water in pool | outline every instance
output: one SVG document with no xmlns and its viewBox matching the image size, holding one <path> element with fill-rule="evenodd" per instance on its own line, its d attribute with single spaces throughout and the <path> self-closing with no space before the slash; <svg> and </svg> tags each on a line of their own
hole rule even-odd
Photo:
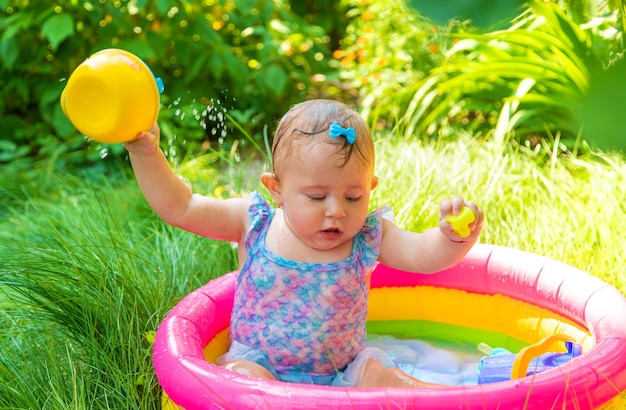
<svg viewBox="0 0 626 410">
<path fill-rule="evenodd" d="M 448 341 L 433 339 L 426 340 L 402 339 L 387 335 L 369 334 L 366 345 L 383 349 L 395 362 L 401 370 L 413 377 L 425 382 L 456 386 L 477 384 L 478 378 L 478 365 L 483 354 L 477 349 L 476 345 L 468 344 L 462 344 Z"/>
</svg>

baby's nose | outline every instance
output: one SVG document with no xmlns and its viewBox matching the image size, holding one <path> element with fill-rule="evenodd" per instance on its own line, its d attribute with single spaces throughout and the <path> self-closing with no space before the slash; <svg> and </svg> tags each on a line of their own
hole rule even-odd
<svg viewBox="0 0 626 410">
<path fill-rule="evenodd" d="M 341 218 L 345 216 L 345 213 L 344 208 L 341 202 L 342 201 L 335 200 L 331 200 L 328 202 L 328 206 L 326 210 L 326 216 L 328 217 L 337 218 Z"/>
</svg>

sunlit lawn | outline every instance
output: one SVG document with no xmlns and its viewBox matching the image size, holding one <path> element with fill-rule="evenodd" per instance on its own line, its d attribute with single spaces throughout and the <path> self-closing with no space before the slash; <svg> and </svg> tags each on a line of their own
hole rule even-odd
<svg viewBox="0 0 626 410">
<path fill-rule="evenodd" d="M 235 267 L 235 253 L 229 244 L 213 242 L 166 226 L 148 208 L 133 180 L 124 176 L 112 181 L 94 182 L 80 176 L 56 175 L 43 169 L 32 179 L 3 178 L 0 229 L 0 387 L 0 408 L 95 409 L 122 408 L 157 409 L 161 394 L 150 362 L 152 334 L 168 310 L 185 295 L 208 280 Z M 372 208 L 388 203 L 395 209 L 396 223 L 408 229 L 422 230 L 437 224 L 438 202 L 456 192 L 476 201 L 484 209 L 487 220 L 481 241 L 530 251 L 574 265 L 606 281 L 626 293 L 625 247 L 626 237 L 626 161 L 617 155 L 597 154 L 576 160 L 553 153 L 551 144 L 534 151 L 460 135 L 456 141 L 429 143 L 396 143 L 395 135 L 383 135 L 378 138 L 377 173 L 381 181 L 375 192 Z M 261 187 L 256 178 L 262 166 L 257 159 L 226 160 L 219 171 L 213 166 L 216 156 L 206 156 L 180 164 L 178 171 L 195 184 L 196 191 L 220 195 L 241 195 Z"/>
<path fill-rule="evenodd" d="M 380 165 L 377 170 L 381 180 L 375 196 L 376 203 L 389 202 L 396 211 L 397 223 L 407 228 L 422 230 L 434 225 L 438 217 L 436 203 L 453 193 L 458 193 L 477 202 L 485 210 L 486 222 L 481 242 L 508 246 L 547 256 L 572 265 L 604 280 L 626 293 L 626 269 L 623 263 L 626 258 L 626 229 L 626 177 L 626 163 L 623 157 L 613 154 L 594 154 L 577 159 L 561 157 L 549 144 L 532 151 L 525 148 L 513 149 L 491 141 L 478 141 L 468 136 L 461 136 L 457 141 L 433 144 L 422 147 L 412 144 L 394 146 L 390 141 L 379 145 Z"/>
</svg>

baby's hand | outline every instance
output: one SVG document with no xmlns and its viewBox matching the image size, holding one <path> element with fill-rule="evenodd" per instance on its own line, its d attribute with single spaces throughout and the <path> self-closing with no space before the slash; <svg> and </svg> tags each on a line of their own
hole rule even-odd
<svg viewBox="0 0 626 410">
<path fill-rule="evenodd" d="M 160 130 L 158 125 L 156 122 L 149 131 L 143 131 L 138 134 L 136 140 L 124 143 L 125 148 L 131 153 L 140 156 L 149 156 L 153 155 L 159 150 Z"/>
<path fill-rule="evenodd" d="M 442 233 L 450 240 L 456 242 L 460 242 L 475 241 L 481 232 L 484 217 L 483 213 L 475 203 L 470 201 L 465 201 L 460 195 L 456 195 L 451 198 L 440 203 L 440 211 L 439 226 Z"/>
</svg>

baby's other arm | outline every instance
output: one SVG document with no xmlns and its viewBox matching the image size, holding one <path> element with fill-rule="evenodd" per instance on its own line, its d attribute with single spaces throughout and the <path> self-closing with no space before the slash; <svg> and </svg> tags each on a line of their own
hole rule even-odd
<svg viewBox="0 0 626 410">
<path fill-rule="evenodd" d="M 449 200 L 443 201 L 440 205 L 439 227 L 430 229 L 420 234 L 402 229 L 396 226 L 391 222 L 383 219 L 383 237 L 378 261 L 387 265 L 404 271 L 424 273 L 434 273 L 454 266 L 462 259 L 475 243 L 481 232 L 484 218 L 483 213 L 475 203 L 467 201 L 458 195 Z M 465 206 L 469 207 L 474 214 L 475 218 L 469 225 L 469 233 L 468 237 L 462 237 L 454 231 L 450 223 L 446 220 L 446 216 L 459 214 Z"/>
<path fill-rule="evenodd" d="M 240 198 L 223 200 L 192 193 L 190 185 L 183 181 L 171 168 L 163 152 L 159 147 L 160 132 L 157 123 L 148 131 L 141 132 L 134 141 L 125 144 L 130 156 L 131 163 L 138 183 L 144 196 L 153 209 L 165 222 L 191 232 L 211 238 L 235 242 L 239 242 L 244 235 L 248 224 L 248 200 Z"/>
</svg>

